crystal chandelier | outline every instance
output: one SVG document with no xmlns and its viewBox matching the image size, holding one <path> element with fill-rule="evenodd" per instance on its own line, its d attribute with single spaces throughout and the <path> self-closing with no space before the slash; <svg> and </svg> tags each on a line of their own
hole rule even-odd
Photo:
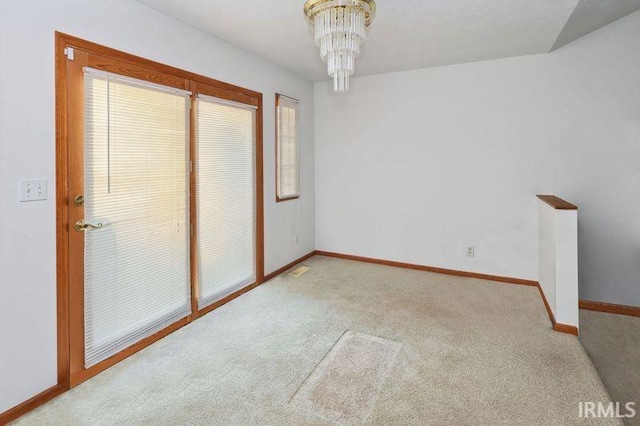
<svg viewBox="0 0 640 426">
<path fill-rule="evenodd" d="M 360 47 L 366 38 L 366 31 L 375 17 L 376 5 L 374 0 L 308 0 L 304 6 L 305 16 L 315 29 L 315 45 L 320 48 L 321 59 L 327 63 L 328 75 L 334 78 L 334 91 L 343 93 L 349 89 L 349 78 L 354 73 L 355 59 L 360 52 Z"/>
</svg>

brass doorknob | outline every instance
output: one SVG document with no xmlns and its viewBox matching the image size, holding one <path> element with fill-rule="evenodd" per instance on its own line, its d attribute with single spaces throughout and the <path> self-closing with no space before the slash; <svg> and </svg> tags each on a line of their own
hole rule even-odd
<svg viewBox="0 0 640 426">
<path fill-rule="evenodd" d="M 87 223 L 83 220 L 80 220 L 76 222 L 75 226 L 75 230 L 81 232 L 86 231 L 89 229 L 99 229 L 103 227 L 102 223 L 95 224 Z"/>
</svg>

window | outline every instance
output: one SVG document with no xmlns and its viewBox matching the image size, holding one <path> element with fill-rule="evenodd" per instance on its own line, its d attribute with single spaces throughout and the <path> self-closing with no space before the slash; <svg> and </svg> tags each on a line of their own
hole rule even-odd
<svg viewBox="0 0 640 426">
<path fill-rule="evenodd" d="M 277 177 L 276 188 L 276 195 L 277 201 L 282 201 L 299 198 L 299 155 L 298 132 L 298 113 L 299 101 L 276 93 L 276 173 Z"/>
</svg>

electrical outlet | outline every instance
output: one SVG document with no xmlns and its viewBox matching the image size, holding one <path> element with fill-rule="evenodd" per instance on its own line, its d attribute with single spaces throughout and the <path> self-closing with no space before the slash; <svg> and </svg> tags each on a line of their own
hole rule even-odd
<svg viewBox="0 0 640 426">
<path fill-rule="evenodd" d="M 47 200 L 47 179 L 34 179 L 32 180 L 21 180 L 19 183 L 19 202 L 38 201 Z"/>
<path fill-rule="evenodd" d="M 470 257 L 475 257 L 475 246 L 471 246 L 467 247 L 467 256 Z"/>
</svg>

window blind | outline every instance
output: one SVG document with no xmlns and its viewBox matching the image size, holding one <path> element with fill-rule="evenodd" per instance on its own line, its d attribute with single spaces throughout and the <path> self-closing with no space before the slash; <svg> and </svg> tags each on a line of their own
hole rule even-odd
<svg viewBox="0 0 640 426">
<path fill-rule="evenodd" d="M 85 133 L 84 150 L 85 217 L 87 222 L 104 225 L 99 229 L 85 231 L 84 269 L 85 273 L 85 368 L 90 367 L 190 314 L 189 253 L 188 131 L 189 93 L 100 71 L 85 68 Z"/>
<path fill-rule="evenodd" d="M 198 246 L 197 257 L 199 285 L 198 306 L 202 308 L 256 281 L 256 172 L 255 168 L 256 116 L 254 107 L 198 94 L 197 106 L 196 173 L 196 195 Z"/>
<path fill-rule="evenodd" d="M 287 199 L 299 197 L 299 161 L 298 126 L 298 101 L 281 95 L 277 95 L 277 110 L 276 114 L 277 122 L 277 139 L 276 143 L 277 149 L 277 195 L 278 199 Z"/>
</svg>

